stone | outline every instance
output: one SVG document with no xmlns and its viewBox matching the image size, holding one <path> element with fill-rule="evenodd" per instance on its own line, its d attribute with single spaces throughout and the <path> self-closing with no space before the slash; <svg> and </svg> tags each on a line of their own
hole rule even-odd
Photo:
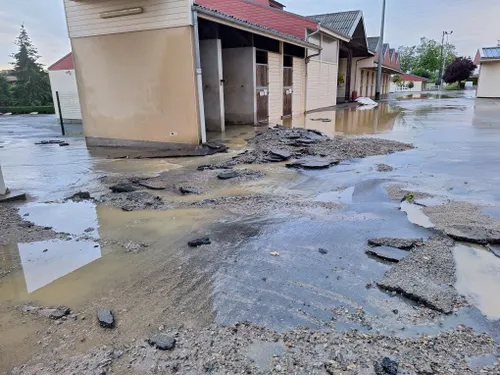
<svg viewBox="0 0 500 375">
<path fill-rule="evenodd" d="M 92 198 L 89 192 L 87 191 L 82 191 L 78 192 L 69 197 L 65 198 L 65 200 L 71 200 L 75 201 L 86 200 L 91 200 Z"/>
<path fill-rule="evenodd" d="M 235 178 L 238 176 L 236 172 L 231 170 L 232 171 L 223 172 L 219 174 L 218 174 L 217 178 L 222 180 L 226 180 L 230 179 Z"/>
<path fill-rule="evenodd" d="M 394 247 L 384 246 L 377 246 L 368 249 L 364 252 L 367 254 L 391 262 L 398 262 L 408 255 L 408 252 Z"/>
<path fill-rule="evenodd" d="M 65 146 L 69 146 L 69 143 L 65 142 L 61 142 L 60 144 L 59 142 L 59 146 L 62 146 L 60 147 Z"/>
<path fill-rule="evenodd" d="M 176 339 L 173 337 L 169 335 L 163 333 L 159 333 L 151 337 L 148 341 L 149 344 L 154 347 L 160 350 L 173 350 L 175 347 L 176 343 Z"/>
<path fill-rule="evenodd" d="M 137 189 L 136 188 L 130 184 L 126 183 L 120 183 L 110 186 L 110 190 L 114 193 L 118 193 L 133 192 Z"/>
<path fill-rule="evenodd" d="M 187 187 L 179 187 L 179 190 L 182 195 L 188 195 L 192 194 L 197 195 L 201 193 L 197 190 L 193 188 Z"/>
<path fill-rule="evenodd" d="M 329 252 L 325 249 L 321 248 L 320 248 L 318 250 L 320 254 L 325 255 Z"/>
<path fill-rule="evenodd" d="M 100 326 L 104 328 L 114 328 L 115 326 L 115 321 L 113 313 L 111 310 L 101 308 L 97 310 L 97 316 Z"/>
<path fill-rule="evenodd" d="M 500 246 L 496 245 L 487 245 L 488 250 L 489 250 L 496 256 L 500 258 Z"/>
<path fill-rule="evenodd" d="M 384 237 L 382 238 L 376 238 L 368 240 L 368 244 L 372 246 L 387 246 L 396 248 L 404 250 L 409 250 L 415 246 L 419 246 L 423 244 L 423 238 L 407 238 L 409 239 L 401 238 L 394 238 Z"/>
<path fill-rule="evenodd" d="M 398 362 L 394 361 L 387 357 L 385 357 L 379 362 L 381 363 L 375 363 L 374 367 L 376 375 L 397 375 L 398 373 L 398 366 L 399 368 Z"/>
<path fill-rule="evenodd" d="M 290 159 L 292 155 L 289 151 L 281 149 L 272 149 L 271 151 L 270 149 L 270 154 L 275 157 L 282 160 L 286 160 Z"/>
<path fill-rule="evenodd" d="M 193 240 L 189 241 L 188 244 L 191 247 L 198 247 L 203 245 L 207 245 L 211 244 L 209 237 L 203 237 Z"/>
</svg>

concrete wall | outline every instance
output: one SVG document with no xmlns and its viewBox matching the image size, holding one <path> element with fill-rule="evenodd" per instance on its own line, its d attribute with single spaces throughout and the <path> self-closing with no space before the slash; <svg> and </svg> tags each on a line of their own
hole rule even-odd
<svg viewBox="0 0 500 375">
<path fill-rule="evenodd" d="M 223 79 L 222 56 L 221 39 L 212 39 L 210 40 L 204 40 L 200 41 L 200 53 L 202 72 L 203 90 L 203 94 L 205 113 L 206 130 L 223 132 L 225 129 L 223 85 L 221 81 Z"/>
<path fill-rule="evenodd" d="M 306 68 L 304 59 L 293 57 L 293 83 L 292 106 L 292 115 L 295 116 L 303 115 L 305 112 L 305 84 L 306 78 L 305 74 Z"/>
<path fill-rule="evenodd" d="M 251 47 L 245 47 L 243 48 L 230 48 L 222 50 L 223 62 L 224 86 L 225 110 L 226 123 L 231 124 L 256 124 L 256 94 L 255 90 L 256 82 L 255 59 L 255 48 Z"/>
<path fill-rule="evenodd" d="M 60 99 L 63 119 L 81 121 L 82 117 L 79 97 L 78 94 L 75 71 L 73 70 L 59 70 L 55 71 L 49 71 L 49 76 L 53 98 L 54 103 L 56 110 L 56 115 L 59 119 L 59 113 L 57 109 L 56 91 L 58 91 Z"/>
<path fill-rule="evenodd" d="M 280 123 L 283 112 L 283 58 L 282 54 L 268 52 L 269 78 L 269 119 L 271 123 Z"/>
<path fill-rule="evenodd" d="M 157 29 L 190 25 L 192 23 L 191 10 L 192 0 L 79 0 L 64 0 L 69 36 L 72 38 L 86 36 L 101 35 L 134 31 Z M 140 7 L 144 10 L 142 14 L 129 15 L 120 17 L 104 19 L 100 17 L 100 13 L 133 8 Z"/>
<path fill-rule="evenodd" d="M 193 49 L 193 35 L 191 27 L 145 31 L 72 39 L 72 46 L 83 117 L 85 134 L 90 144 L 107 144 L 109 139 L 119 145 L 127 140 L 195 144 L 199 143 L 200 135 Z"/>
<path fill-rule="evenodd" d="M 490 62 L 481 62 L 480 73 L 478 83 L 477 93 L 477 97 L 488 98 L 500 98 L 500 61 L 492 61 Z"/>
<path fill-rule="evenodd" d="M 318 38 L 322 48 L 321 55 L 311 58 L 306 68 L 307 72 L 306 95 L 306 110 L 308 111 L 336 105 L 337 97 L 338 67 L 338 41 L 321 34 L 320 38 L 313 36 L 310 41 L 318 45 Z M 309 53 L 315 53 L 310 51 Z"/>
</svg>

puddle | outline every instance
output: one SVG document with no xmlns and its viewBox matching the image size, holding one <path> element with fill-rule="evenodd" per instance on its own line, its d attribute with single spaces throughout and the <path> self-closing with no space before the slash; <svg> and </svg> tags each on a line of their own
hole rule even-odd
<svg viewBox="0 0 500 375">
<path fill-rule="evenodd" d="M 97 230 L 98 224 L 95 204 L 87 202 L 69 202 L 63 203 L 41 203 L 33 204 L 21 207 L 19 211 L 20 215 L 26 220 L 30 221 L 39 226 L 48 226 L 52 227 L 54 231 L 75 234 L 84 234 L 88 228 L 95 228 L 87 233 L 98 239 L 99 235 Z M 24 217 L 25 213 L 29 216 Z"/>
<path fill-rule="evenodd" d="M 480 246 L 475 246 L 467 244 L 459 244 L 454 249 L 454 255 L 456 266 L 457 281 L 455 286 L 459 293 L 468 297 L 481 311 L 485 315 L 491 319 L 500 319 L 500 300 L 498 297 L 498 293 L 500 286 L 500 259 L 484 248 Z"/>
<path fill-rule="evenodd" d="M 356 186 L 352 186 L 343 190 L 328 192 L 319 194 L 316 198 L 316 201 L 325 202 L 335 202 L 347 204 L 352 204 L 353 200 L 353 194 Z"/>
<path fill-rule="evenodd" d="M 406 213 L 409 221 L 414 224 L 418 225 L 424 228 L 433 228 L 434 224 L 430 220 L 423 212 L 424 207 L 417 205 L 411 203 L 407 201 L 403 201 L 400 206 L 402 211 Z"/>
<path fill-rule="evenodd" d="M 488 216 L 495 218 L 500 219 L 500 208 L 493 207 L 489 207 L 484 209 L 481 212 Z"/>
</svg>

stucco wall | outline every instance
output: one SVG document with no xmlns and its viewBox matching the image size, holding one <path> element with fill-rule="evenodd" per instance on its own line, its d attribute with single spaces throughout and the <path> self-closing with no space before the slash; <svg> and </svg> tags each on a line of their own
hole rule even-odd
<svg viewBox="0 0 500 375">
<path fill-rule="evenodd" d="M 251 47 L 246 47 L 242 48 L 230 48 L 222 50 L 223 62 L 224 86 L 225 110 L 226 123 L 231 124 L 252 124 L 256 123 L 256 99 L 255 86 L 256 82 L 255 71 L 255 48 Z"/>
<path fill-rule="evenodd" d="M 481 62 L 480 72 L 479 81 L 478 79 L 477 97 L 488 98 L 500 98 L 500 61 L 490 62 Z"/>
<path fill-rule="evenodd" d="M 192 23 L 191 10 L 192 0 L 80 0 L 64 0 L 68 30 L 71 38 L 77 37 L 146 30 L 184 26 L 188 25 Z M 141 7 L 144 13 L 104 19 L 100 17 L 100 13 L 133 8 Z"/>
<path fill-rule="evenodd" d="M 82 117 L 77 87 L 75 72 L 74 70 L 58 70 L 56 71 L 49 71 L 49 76 L 53 98 L 54 103 L 56 110 L 56 115 L 59 119 L 59 113 L 57 109 L 56 91 L 58 91 L 61 104 L 62 118 L 68 120 L 77 120 L 81 121 Z"/>
<path fill-rule="evenodd" d="M 224 110 L 224 102 L 223 87 L 221 81 L 223 77 L 222 64 L 222 52 L 220 39 L 200 40 L 200 55 L 202 72 L 203 92 L 206 126 L 207 130 L 212 131 L 224 131 L 225 127 Z"/>
<path fill-rule="evenodd" d="M 293 57 L 293 83 L 292 106 L 292 115 L 294 116 L 303 115 L 305 111 L 305 61 L 304 59 Z"/>
<path fill-rule="evenodd" d="M 269 52 L 268 55 L 269 77 L 269 119 L 271 123 L 280 123 L 283 112 L 283 57 L 281 54 Z"/>
<path fill-rule="evenodd" d="M 193 52 L 193 40 L 191 27 L 183 27 L 172 29 L 154 30 L 72 39 L 72 45 L 83 117 L 85 135 L 96 144 L 100 139 L 129 140 L 197 144 L 200 138 Z"/>
</svg>

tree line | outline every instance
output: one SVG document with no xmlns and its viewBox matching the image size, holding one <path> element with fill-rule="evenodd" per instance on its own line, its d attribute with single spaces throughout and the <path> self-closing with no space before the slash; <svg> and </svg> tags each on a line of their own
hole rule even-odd
<svg viewBox="0 0 500 375">
<path fill-rule="evenodd" d="M 38 61 L 40 57 L 37 50 L 33 44 L 23 24 L 19 35 L 15 41 L 19 51 L 11 55 L 13 69 L 6 74 L 0 74 L 0 107 L 31 106 L 52 106 L 53 104 L 49 78 L 48 73 Z M 7 75 L 15 77 L 12 81 L 7 79 Z"/>
</svg>

